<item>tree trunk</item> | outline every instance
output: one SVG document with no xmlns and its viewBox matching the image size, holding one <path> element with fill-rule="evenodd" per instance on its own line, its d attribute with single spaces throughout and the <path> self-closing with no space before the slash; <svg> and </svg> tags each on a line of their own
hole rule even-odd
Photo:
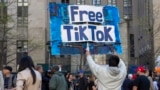
<svg viewBox="0 0 160 90">
<path fill-rule="evenodd" d="M 3 47 L 3 41 L 0 41 L 0 70 L 4 69 L 3 68 L 4 59 L 4 55 L 3 52 L 4 54 L 3 50 L 4 52 Z"/>
</svg>

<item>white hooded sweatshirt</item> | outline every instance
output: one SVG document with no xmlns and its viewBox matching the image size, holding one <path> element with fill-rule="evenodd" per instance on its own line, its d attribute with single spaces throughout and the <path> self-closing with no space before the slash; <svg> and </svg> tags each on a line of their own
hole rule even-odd
<svg viewBox="0 0 160 90">
<path fill-rule="evenodd" d="M 121 59 L 118 66 L 119 67 L 110 67 L 107 65 L 100 65 L 95 63 L 90 55 L 88 55 L 87 58 L 88 63 L 91 70 L 93 74 L 97 77 L 98 81 L 97 83 L 98 89 L 99 90 L 121 90 L 121 87 L 125 78 L 127 73 L 125 64 L 124 63 Z"/>
</svg>

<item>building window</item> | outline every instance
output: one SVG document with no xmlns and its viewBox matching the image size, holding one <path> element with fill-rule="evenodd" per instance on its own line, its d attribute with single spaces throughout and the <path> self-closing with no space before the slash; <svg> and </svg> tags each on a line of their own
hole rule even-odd
<svg viewBox="0 0 160 90">
<path fill-rule="evenodd" d="M 18 6 L 28 6 L 28 0 L 18 0 Z"/>
<path fill-rule="evenodd" d="M 0 2 L 5 3 L 9 2 L 7 1 L 9 0 L 0 0 Z"/>
<path fill-rule="evenodd" d="M 62 3 L 66 3 L 69 4 L 69 0 L 61 0 Z"/>
<path fill-rule="evenodd" d="M 29 6 L 28 0 L 18 0 L 17 3 L 17 29 L 19 36 L 18 34 L 19 38 L 19 39 L 23 39 L 27 40 L 28 38 L 28 4 Z"/>
<path fill-rule="evenodd" d="M 77 0 L 77 2 L 75 3 L 80 4 L 85 4 L 85 0 Z"/>
<path fill-rule="evenodd" d="M 117 0 L 107 0 L 107 4 L 112 6 L 116 6 L 117 4 Z"/>
<path fill-rule="evenodd" d="M 124 11 L 123 9 L 124 15 L 124 19 L 126 20 L 130 20 L 132 17 L 132 0 L 123 0 L 123 5 Z"/>
<path fill-rule="evenodd" d="M 28 0 L 18 0 L 17 14 L 18 17 L 28 17 Z"/>
<path fill-rule="evenodd" d="M 18 9 L 17 16 L 20 17 L 28 17 L 28 6 L 19 6 Z"/>
<path fill-rule="evenodd" d="M 28 55 L 28 40 L 17 40 L 16 47 L 17 45 L 17 59 L 16 63 L 18 64 L 20 59 L 24 56 L 27 55 Z"/>
<path fill-rule="evenodd" d="M 126 6 L 132 6 L 132 1 L 130 0 L 123 0 L 123 4 L 124 8 Z"/>
<path fill-rule="evenodd" d="M 95 5 L 101 5 L 101 0 L 92 0 L 92 4 Z"/>
<path fill-rule="evenodd" d="M 130 57 L 134 57 L 135 55 L 135 51 L 134 38 L 134 34 L 130 34 Z"/>
<path fill-rule="evenodd" d="M 23 29 L 21 28 L 29 26 L 28 25 L 28 0 L 18 0 L 17 11 L 17 15 L 18 19 L 17 20 L 17 24 L 18 28 L 19 28 Z"/>
</svg>

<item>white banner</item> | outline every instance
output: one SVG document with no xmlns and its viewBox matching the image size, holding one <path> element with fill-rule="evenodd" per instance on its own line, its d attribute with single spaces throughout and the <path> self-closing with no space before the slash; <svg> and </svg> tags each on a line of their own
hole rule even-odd
<svg viewBox="0 0 160 90">
<path fill-rule="evenodd" d="M 68 6 L 69 18 L 71 20 L 69 20 L 71 24 L 77 22 L 94 22 L 103 23 L 104 21 L 103 11 L 103 7 L 99 6 L 94 6 L 80 5 L 70 5 Z"/>
<path fill-rule="evenodd" d="M 82 24 L 84 25 L 61 25 L 61 36 L 62 42 L 84 42 L 88 41 L 95 42 L 99 42 L 114 43 L 116 41 L 115 34 L 115 27 L 111 25 L 102 26 L 98 25 L 92 25 L 84 24 L 86 25 Z"/>
</svg>

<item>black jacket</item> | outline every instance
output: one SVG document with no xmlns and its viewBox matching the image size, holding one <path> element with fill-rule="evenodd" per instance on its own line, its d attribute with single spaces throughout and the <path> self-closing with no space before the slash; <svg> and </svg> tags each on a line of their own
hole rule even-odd
<svg viewBox="0 0 160 90">
<path fill-rule="evenodd" d="M 79 90 L 87 90 L 87 87 L 88 83 L 87 78 L 83 77 L 79 79 Z"/>
<path fill-rule="evenodd" d="M 50 78 L 46 77 L 47 76 L 42 75 L 42 90 L 49 90 L 49 82 Z"/>
</svg>

